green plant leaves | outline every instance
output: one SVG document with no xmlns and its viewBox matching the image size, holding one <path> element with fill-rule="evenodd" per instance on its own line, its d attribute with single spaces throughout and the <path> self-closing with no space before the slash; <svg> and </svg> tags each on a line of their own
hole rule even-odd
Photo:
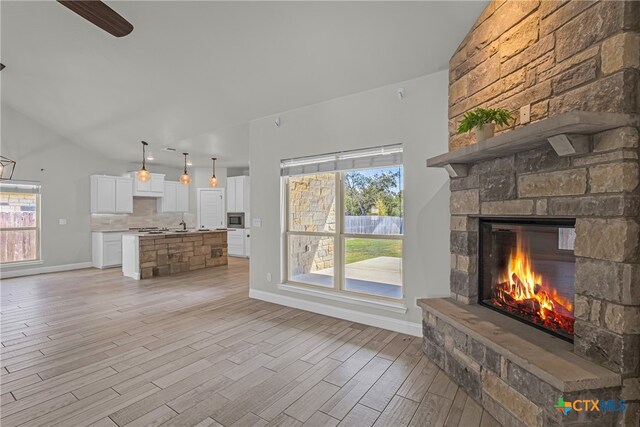
<svg viewBox="0 0 640 427">
<path fill-rule="evenodd" d="M 513 119 L 512 115 L 505 109 L 486 109 L 478 107 L 466 113 L 460 123 L 457 132 L 459 134 L 468 132 L 477 127 L 481 127 L 489 123 L 494 123 L 497 125 L 508 125 L 509 121 Z"/>
</svg>

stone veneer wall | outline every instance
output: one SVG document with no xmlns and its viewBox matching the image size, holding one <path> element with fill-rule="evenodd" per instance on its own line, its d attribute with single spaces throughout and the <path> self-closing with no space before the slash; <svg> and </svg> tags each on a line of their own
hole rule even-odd
<svg viewBox="0 0 640 427">
<path fill-rule="evenodd" d="M 473 134 L 454 135 L 460 119 L 465 112 L 477 106 L 503 107 L 517 114 L 521 107 L 531 104 L 531 121 L 574 110 L 635 113 L 638 109 L 638 65 L 640 61 L 640 2 L 634 1 L 493 0 L 478 19 L 450 60 L 449 113 L 450 150 L 473 143 Z M 521 125 L 518 118 L 516 126 Z"/>
<path fill-rule="evenodd" d="M 181 235 L 148 235 L 139 237 L 140 257 L 140 270 L 142 279 L 196 270 L 208 267 L 215 267 L 228 264 L 227 239 L 227 232 L 200 232 Z"/>
<path fill-rule="evenodd" d="M 294 231 L 317 232 L 335 232 L 335 174 L 318 174 L 292 177 L 290 181 L 289 208 L 289 218 L 290 230 Z M 291 272 L 292 275 L 299 275 L 333 267 L 334 238 L 322 238 L 314 236 L 297 236 L 292 239 L 289 252 Z"/>
<path fill-rule="evenodd" d="M 640 396 L 640 205 L 638 128 L 630 127 L 616 129 L 592 136 L 591 153 L 571 158 L 557 156 L 552 149 L 539 149 L 472 165 L 468 177 L 451 179 L 451 297 L 466 304 L 476 304 L 478 289 L 478 216 L 576 217 L 575 348 L 576 353 L 622 375 L 623 387 L 616 397 L 627 400 L 631 407 L 623 414 L 628 425 L 637 425 Z M 640 110 L 640 1 L 511 1 L 495 0 L 490 3 L 451 59 L 449 93 L 450 151 L 472 143 L 474 135 L 455 135 L 455 130 L 463 113 L 477 106 L 508 108 L 517 117 L 520 107 L 530 104 L 532 122 L 564 112 L 578 110 L 637 114 Z M 455 379 L 457 364 L 463 359 L 445 349 L 442 364 Z M 526 396 L 527 385 L 505 383 L 501 385 Z M 425 316 L 425 325 L 435 320 Z M 517 119 L 515 126 L 524 125 Z"/>
</svg>

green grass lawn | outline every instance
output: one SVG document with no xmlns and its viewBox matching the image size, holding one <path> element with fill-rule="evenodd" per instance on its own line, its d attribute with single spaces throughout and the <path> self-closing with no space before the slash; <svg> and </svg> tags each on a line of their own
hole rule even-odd
<svg viewBox="0 0 640 427">
<path fill-rule="evenodd" d="M 345 243 L 345 252 L 346 264 L 382 256 L 393 257 L 402 257 L 402 241 L 398 240 L 385 240 L 363 239 L 356 238 L 354 239 L 347 239 Z"/>
</svg>

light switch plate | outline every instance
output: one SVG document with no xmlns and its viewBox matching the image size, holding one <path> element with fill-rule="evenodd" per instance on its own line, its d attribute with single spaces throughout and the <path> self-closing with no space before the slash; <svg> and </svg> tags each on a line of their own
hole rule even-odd
<svg viewBox="0 0 640 427">
<path fill-rule="evenodd" d="M 63 218 L 62 218 L 60 219 L 59 220 L 59 225 L 66 225 L 67 223 L 67 219 Z"/>
<path fill-rule="evenodd" d="M 531 112 L 531 106 L 532 105 L 528 104 L 526 105 L 521 107 L 519 111 L 520 111 L 520 123 L 523 124 L 529 123 L 531 120 L 531 116 L 530 118 Z"/>
<path fill-rule="evenodd" d="M 253 218 L 252 221 L 252 227 L 256 227 L 257 228 L 261 227 L 262 222 L 261 219 L 262 218 Z"/>
</svg>

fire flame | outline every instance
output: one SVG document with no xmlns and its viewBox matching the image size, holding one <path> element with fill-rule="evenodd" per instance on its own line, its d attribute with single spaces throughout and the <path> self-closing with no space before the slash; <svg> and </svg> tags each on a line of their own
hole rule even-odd
<svg viewBox="0 0 640 427">
<path fill-rule="evenodd" d="M 526 307 L 527 311 L 534 312 L 546 324 L 556 324 L 560 322 L 560 328 L 573 332 L 573 324 L 572 319 L 568 322 L 563 319 L 559 319 L 559 309 L 555 306 L 561 306 L 569 312 L 573 312 L 573 304 L 560 296 L 555 289 L 549 290 L 542 275 L 537 273 L 534 269 L 526 242 L 518 236 L 516 246 L 510 255 L 507 268 L 501 273 L 494 297 L 498 302 L 503 303 L 510 301 L 520 306 Z"/>
</svg>

